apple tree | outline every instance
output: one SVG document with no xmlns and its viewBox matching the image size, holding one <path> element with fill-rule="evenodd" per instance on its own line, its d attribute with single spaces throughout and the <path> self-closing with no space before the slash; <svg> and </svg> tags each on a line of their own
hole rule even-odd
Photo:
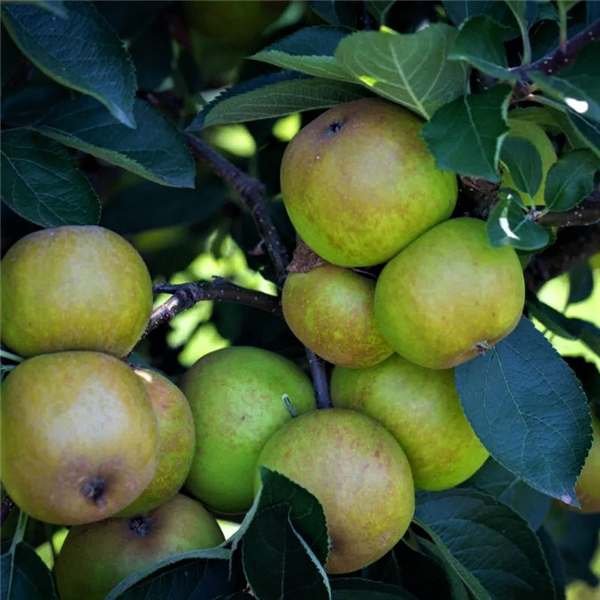
<svg viewBox="0 0 600 600">
<path fill-rule="evenodd" d="M 298 238 L 281 195 L 282 154 L 297 132 L 331 108 L 370 98 L 407 111 L 422 124 L 417 137 L 445 178 L 458 188 L 458 199 L 450 217 L 475 219 L 485 234 L 485 250 L 507 248 L 518 257 L 525 291 L 512 331 L 444 373 L 486 462 L 468 479 L 447 489 L 417 490 L 409 526 L 392 549 L 357 570 L 334 575 L 326 566 L 336 548 L 329 536 L 333 522 L 348 520 L 345 514 L 330 515 L 318 496 L 272 469 L 257 470 L 257 495 L 248 510 L 236 515 L 216 514 L 228 527 L 229 538 L 217 547 L 170 555 L 122 580 L 106 597 L 112 600 L 270 599 L 550 600 L 591 598 L 599 583 L 600 457 L 600 3 L 591 0 L 271 1 L 4 1 L 1 7 L 2 255 L 31 232 L 63 226 L 99 225 L 127 239 L 142 256 L 152 277 L 155 303 L 144 333 L 127 361 L 160 372 L 176 384 L 199 358 L 226 346 L 251 346 L 283 355 L 311 378 L 315 410 L 331 411 L 332 364 L 291 333 L 302 331 L 305 311 L 296 307 L 292 323 L 283 318 L 282 290 L 288 274 L 323 260 L 310 253 Z M 53 568 L 67 529 L 27 516 L 2 489 L 2 599 L 59 599 Z M 310 463 L 330 450 L 327 432 L 313 444 L 305 439 L 298 465 L 327 463 L 333 470 L 344 467 L 347 449 Z M 331 265 L 305 294 L 307 300 L 345 297 L 342 278 Z M 416 420 L 416 448 L 433 447 L 443 438 L 465 444 L 451 421 L 435 433 Z M 475 275 L 468 283 L 474 293 L 468 314 L 482 296 L 493 297 L 489 314 L 505 308 L 510 290 L 484 288 Z M 375 512 L 385 512 L 386 498 L 378 496 L 358 507 L 366 518 L 353 543 L 359 555 Z M 421 303 L 410 303 L 411 280 L 405 293 L 386 292 L 386 299 L 410 321 Z M 6 382 L 23 359 L 3 335 L 1 374 Z M 373 165 L 357 163 L 349 180 L 374 183 Z M 358 274 L 377 281 L 383 264 L 352 264 Z M 124 310 L 133 297 L 118 286 L 110 292 Z M 458 294 L 437 288 L 438 313 Z M 265 446 L 274 465 L 287 461 L 274 442 Z M 338 494 L 363 498 L 366 490 L 353 490 L 351 477 Z M 349 373 L 346 385 L 349 396 L 360 382 Z M 46 300 L 43 291 L 29 309 L 33 315 Z M 331 226 L 346 234 L 336 213 L 330 213 Z M 289 173 L 310 169 L 301 161 L 287 166 Z M 440 340 L 454 337 L 455 327 L 437 331 Z M 384 338 L 398 325 L 394 317 L 381 331 Z M 224 375 L 233 385 L 243 366 Z M 484 255 L 472 257 L 473 274 Z M 172 509 L 167 522 L 177 523 L 177 509 Z M 287 408 L 294 417 L 293 398 L 285 398 Z M 388 395 L 401 397 L 402 389 L 391 387 Z M 449 243 L 443 256 L 453 256 L 456 249 Z M 352 143 L 344 158 L 354 161 Z M 320 323 L 337 319 L 335 310 Z M 381 210 L 381 223 L 392 217 Z M 373 131 L 375 143 L 385 132 Z"/>
</svg>

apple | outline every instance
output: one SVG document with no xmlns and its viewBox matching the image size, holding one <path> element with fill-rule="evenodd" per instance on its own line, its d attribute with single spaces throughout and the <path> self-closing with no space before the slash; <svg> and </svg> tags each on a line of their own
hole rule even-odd
<svg viewBox="0 0 600 600">
<path fill-rule="evenodd" d="M 490 455 L 474 433 L 462 410 L 454 381 L 454 370 L 431 370 L 412 363 L 395 354 L 382 363 L 367 369 L 352 369 L 337 367 L 333 370 L 331 382 L 331 395 L 334 406 L 363 412 L 376 420 L 392 433 L 406 454 L 412 471 L 415 487 L 424 490 L 444 490 L 462 483 L 477 471 Z"/>
<path fill-rule="evenodd" d="M 159 561 L 171 556 L 191 551 L 218 546 L 224 541 L 224 536 L 213 516 L 199 502 L 178 493 L 169 501 L 146 515 L 128 518 L 113 518 L 90 524 L 71 527 L 58 556 L 54 569 L 57 588 L 61 600 L 101 600 L 121 581 L 136 572 L 152 566 Z"/>
<path fill-rule="evenodd" d="M 260 37 L 266 27 L 275 21 L 288 6 L 289 1 L 255 0 L 230 0 L 226 2 L 219 0 L 209 0 L 195 1 L 183 2 L 186 21 L 189 27 L 202 35 L 233 46 L 245 45 Z"/>
<path fill-rule="evenodd" d="M 145 386 L 157 418 L 158 426 L 158 460 L 155 473 L 149 485 L 134 502 L 119 512 L 117 516 L 131 516 L 144 513 L 162 504 L 180 490 L 190 470 L 195 449 L 195 432 L 192 414 L 187 400 L 177 386 L 161 375 L 148 369 L 136 369 L 135 373 L 140 377 Z"/>
<path fill-rule="evenodd" d="M 582 471 L 577 481 L 575 489 L 582 511 L 588 513 L 600 513 L 600 421 L 594 415 L 592 418 L 593 436 L 593 440 L 591 448 Z"/>
<path fill-rule="evenodd" d="M 375 282 L 366 278 L 351 270 L 329 264 L 323 264 L 304 273 L 296 272 L 288 275 L 282 291 L 282 306 L 285 319 L 295 336 L 318 355 L 333 364 L 356 368 L 371 366 L 380 362 L 392 354 L 392 350 L 376 327 L 373 310 Z"/>
<path fill-rule="evenodd" d="M 190 493 L 212 509 L 221 513 L 240 513 L 250 508 L 254 496 L 253 491 L 254 471 L 259 452 L 267 440 L 281 427 L 293 418 L 283 398 L 286 394 L 298 414 L 316 409 L 314 391 L 309 379 L 294 363 L 272 352 L 252 347 L 230 347 L 213 352 L 201 358 L 185 374 L 181 386 L 190 404 L 194 420 L 197 440 L 193 462 L 185 485 Z"/>
<path fill-rule="evenodd" d="M 2 261 L 1 286 L 2 312 L 0 318 L 2 341 L 14 352 L 27 357 L 38 354 L 67 350 L 96 350 L 122 357 L 129 353 L 144 331 L 152 308 L 152 285 L 148 271 L 141 257 L 133 247 L 119 235 L 104 228 L 92 226 L 67 226 L 39 231 L 26 236 L 11 247 Z"/>
<path fill-rule="evenodd" d="M 414 484 L 408 461 L 402 449 L 389 431 L 363 413 L 334 408 L 314 411 L 299 416 L 279 429 L 267 442 L 258 456 L 255 479 L 255 492 L 260 486 L 258 466 L 265 466 L 286 476 L 312 493 L 322 504 L 327 521 L 330 539 L 330 553 L 325 569 L 329 574 L 347 573 L 363 568 L 380 558 L 400 540 L 408 528 L 414 512 Z"/>
<path fill-rule="evenodd" d="M 380 264 L 390 259 L 412 241 L 438 223 L 450 217 L 457 201 L 457 183 L 455 174 L 439 169 L 420 136 L 423 120 L 399 105 L 376 98 L 369 98 L 342 104 L 328 110 L 302 129 L 287 146 L 281 165 L 281 189 L 285 207 L 296 230 L 309 247 L 327 261 L 342 266 L 359 267 Z"/>
<path fill-rule="evenodd" d="M 126 364 L 112 356 L 96 352 L 73 351 L 36 356 L 21 363 L 2 382 L 2 401 L 0 405 L 1 457 L 2 481 L 8 493 L 19 507 L 34 518 L 51 524 L 68 525 L 93 522 L 113 515 L 128 505 L 140 495 L 152 479 L 156 466 L 157 436 L 157 422 L 143 382 Z"/>
<path fill-rule="evenodd" d="M 441 223 L 421 236 L 386 265 L 377 282 L 375 294 L 375 315 L 377 324 L 384 337 L 396 352 L 413 363 L 432 369 L 447 369 L 462 363 L 487 349 L 513 331 L 519 321 L 524 304 L 525 288 L 521 265 L 515 250 L 510 247 L 490 247 L 485 222 L 471 218 L 458 218 Z"/>
</svg>

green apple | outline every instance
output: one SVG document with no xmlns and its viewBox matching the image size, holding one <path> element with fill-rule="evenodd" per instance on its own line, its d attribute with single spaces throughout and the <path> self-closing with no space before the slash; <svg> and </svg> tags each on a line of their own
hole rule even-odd
<svg viewBox="0 0 600 600">
<path fill-rule="evenodd" d="M 600 420 L 594 417 L 592 418 L 593 436 L 593 440 L 591 448 L 582 471 L 577 481 L 575 489 L 582 511 L 588 513 L 600 513 Z"/>
<path fill-rule="evenodd" d="M 371 366 L 380 362 L 392 354 L 392 350 L 376 327 L 373 310 L 375 282 L 366 278 L 351 270 L 325 263 L 304 273 L 298 272 L 288 275 L 282 291 L 282 306 L 285 320 L 296 337 L 317 354 L 333 364 L 356 368 Z"/>
<path fill-rule="evenodd" d="M 64 542 L 54 568 L 56 584 L 61 600 L 102 600 L 121 581 L 136 572 L 152 566 L 161 560 L 171 556 L 191 551 L 218 546 L 224 541 L 224 537 L 214 517 L 198 502 L 185 496 L 178 494 L 170 500 L 147 515 L 130 518 L 113 518 L 90 524 L 72 527 Z"/>
<path fill-rule="evenodd" d="M 476 472 L 488 458 L 489 454 L 474 433 L 462 410 L 454 381 L 454 370 L 431 370 L 412 363 L 395 354 L 383 362 L 368 369 L 352 369 L 337 367 L 333 370 L 331 382 L 331 395 L 334 406 L 363 412 L 379 422 L 392 433 L 405 452 L 411 467 L 416 488 L 427 490 L 443 490 L 460 484 Z"/>
<path fill-rule="evenodd" d="M 386 265 L 377 282 L 375 296 L 375 314 L 377 325 L 392 348 L 409 361 L 431 369 L 447 369 L 462 363 L 488 348 L 513 331 L 519 321 L 524 303 L 525 287 L 521 266 L 516 252 L 510 247 L 490 247 L 485 222 L 470 218 L 457 218 L 438 225 L 421 236 Z"/>
<path fill-rule="evenodd" d="M 0 425 L 2 450 L 1 455 L 2 480 L 6 490 L 20 508 L 35 518 L 48 523 L 66 525 L 89 523 L 114 515 L 138 497 L 154 476 L 158 438 L 156 418 L 142 380 L 123 362 L 107 354 L 82 351 L 73 351 L 36 356 L 18 365 L 3 381 Z"/>
<path fill-rule="evenodd" d="M 420 134 L 423 121 L 408 110 L 381 99 L 369 98 L 339 105 L 327 111 L 302 129 L 287 146 L 281 166 L 281 189 L 285 205 L 293 225 L 306 244 L 324 259 L 334 264 L 355 267 L 374 265 L 387 261 L 420 235 L 438 223 L 450 217 L 457 200 L 457 183 L 455 174 L 438 169 Z"/>
<path fill-rule="evenodd" d="M 348 573 L 362 568 L 376 561 L 394 546 L 405 533 L 413 516 L 415 496 L 412 474 L 405 454 L 392 435 L 379 423 L 362 413 L 343 409 L 334 408 L 314 411 L 300 416 L 285 425 L 268 440 L 258 457 L 255 481 L 255 491 L 260 485 L 258 466 L 265 466 L 286 476 L 311 492 L 322 504 L 327 521 L 330 539 L 330 553 L 325 569 L 330 574 Z"/>
<path fill-rule="evenodd" d="M 190 28 L 205 36 L 233 46 L 245 45 L 260 37 L 266 27 L 275 21 L 288 6 L 289 1 L 255 0 L 230 0 L 226 2 L 219 0 L 209 0 L 195 1 L 191 0 L 183 3 L 187 23 Z"/>
<path fill-rule="evenodd" d="M 195 449 L 195 434 L 193 418 L 187 399 L 177 387 L 162 375 L 147 369 L 136 369 L 135 373 L 142 379 L 156 415 L 158 424 L 158 460 L 155 473 L 151 482 L 139 497 L 131 504 L 119 512 L 117 516 L 132 516 L 144 513 L 162 504 L 177 493 L 182 486 L 190 470 Z"/>
<path fill-rule="evenodd" d="M 129 243 L 117 234 L 100 227 L 66 226 L 36 232 L 24 237 L 11 247 L 2 261 L 1 286 L 1 327 L 2 341 L 13 351 L 24 356 L 67 350 L 92 350 L 105 352 L 121 357 L 129 353 L 145 329 L 152 307 L 152 286 L 148 271 L 141 257 Z"/>
<path fill-rule="evenodd" d="M 287 395 L 298 414 L 316 409 L 313 387 L 309 379 L 294 363 L 272 352 L 253 347 L 230 347 L 213 352 L 203 357 L 188 370 L 182 381 L 182 388 L 191 406 L 196 432 L 196 450 L 186 485 L 190 493 L 211 508 L 221 513 L 240 513 L 250 508 L 254 496 L 253 491 L 254 471 L 259 452 L 264 444 L 279 428 L 293 418 L 282 396 Z"/>
</svg>

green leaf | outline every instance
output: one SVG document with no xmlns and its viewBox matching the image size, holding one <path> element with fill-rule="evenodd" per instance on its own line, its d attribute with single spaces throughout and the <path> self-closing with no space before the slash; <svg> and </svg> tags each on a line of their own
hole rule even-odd
<svg viewBox="0 0 600 600">
<path fill-rule="evenodd" d="M 459 27 L 463 22 L 470 18 L 480 15 L 490 14 L 495 10 L 500 3 L 495 0 L 443 0 L 442 4 L 448 16 L 455 26 Z"/>
<path fill-rule="evenodd" d="M 3 553 L 1 559 L 1 594 L 2 600 L 58 600 L 52 575 L 48 568 L 37 554 L 34 549 L 24 542 L 18 542 L 14 548 L 8 543 L 9 550 Z"/>
<path fill-rule="evenodd" d="M 438 22 L 414 34 L 398 34 L 394 32 L 359 32 L 345 38 L 340 43 L 335 53 L 341 65 L 366 87 L 381 96 L 403 105 L 427 119 L 441 106 L 465 93 L 469 69 L 462 63 L 447 60 L 448 51 L 456 35 L 456 29 Z"/>
<path fill-rule="evenodd" d="M 93 3 L 72 1 L 64 4 L 68 10 L 66 19 L 62 19 L 52 16 L 47 10 L 31 5 L 2 4 L 3 22 L 18 47 L 43 72 L 63 85 L 92 96 L 101 102 L 121 122 L 130 127 L 136 127 L 133 112 L 134 95 L 137 85 L 132 61 L 122 42 L 99 14 Z"/>
<path fill-rule="evenodd" d="M 539 152 L 534 144 L 524 138 L 512 137 L 506 137 L 503 142 L 501 151 L 500 160 L 506 167 L 509 171 L 518 190 L 532 197 L 536 194 L 541 184 L 542 178 L 542 161 Z"/>
<path fill-rule="evenodd" d="M 24 218 L 43 227 L 54 227 L 62 225 L 84 225 L 97 224 L 100 216 L 100 204 L 88 180 L 78 168 L 63 146 L 38 134 L 22 129 L 14 129 L 3 133 L 1 170 L 2 186 L 2 199 L 11 209 Z"/>
<path fill-rule="evenodd" d="M 37 122 L 29 127 L 36 131 L 66 145 L 90 154 L 154 182 L 175 187 L 194 188 L 195 164 L 182 135 L 171 121 L 144 101 L 136 99 L 133 114 L 138 125 L 137 129 L 131 129 L 118 122 L 93 98 L 82 96 L 76 99 L 67 101 L 52 108 Z"/>
<path fill-rule="evenodd" d="M 274 598 L 282 600 L 302 600 L 308 598 L 316 600 L 330 600 L 330 590 L 328 580 L 323 567 L 294 527 L 291 520 L 291 507 L 287 502 L 261 509 L 252 520 L 243 538 L 242 552 L 244 571 L 250 586 L 256 597 L 265 599 Z"/>
<path fill-rule="evenodd" d="M 594 173 L 600 166 L 598 158 L 589 150 L 576 150 L 562 156 L 550 169 L 547 176 L 544 195 L 545 203 L 549 210 L 556 212 L 566 211 L 578 205 L 594 188 Z"/>
<path fill-rule="evenodd" d="M 308 110 L 329 108 L 338 104 L 362 98 L 368 95 L 360 86 L 354 84 L 309 77 L 305 75 L 286 71 L 257 78 L 226 91 L 206 106 L 188 127 L 188 131 L 198 131 L 211 125 L 237 123 L 283 116 L 289 114 Z"/>
<path fill-rule="evenodd" d="M 368 11 L 377 21 L 380 26 L 386 24 L 387 18 L 388 13 L 395 3 L 395 0 L 367 0 L 366 7 Z"/>
<path fill-rule="evenodd" d="M 249 57 L 255 60 L 260 61 L 286 69 L 290 69 L 323 78 L 350 82 L 354 82 L 354 78 L 342 68 L 334 55 L 335 50 L 342 39 L 348 35 L 348 31 L 323 26 L 302 29 Z"/>
<path fill-rule="evenodd" d="M 335 0 L 310 0 L 309 5 L 322 19 L 331 25 L 337 26 L 356 27 L 356 15 L 354 9 L 355 5 L 355 1 Z"/>
<path fill-rule="evenodd" d="M 596 156 L 600 159 L 600 123 L 588 119 L 583 115 L 579 114 L 575 111 L 569 110 L 565 116 L 565 119 L 577 137 L 578 142 L 572 146 L 575 148 L 587 148 L 594 152 Z M 573 141 L 569 134 L 567 127 L 565 133 L 569 139 L 569 143 Z"/>
<path fill-rule="evenodd" d="M 484 14 L 469 19 L 463 26 L 457 36 L 448 55 L 450 60 L 464 60 L 479 70 L 496 78 L 513 80 L 518 78 L 517 74 L 511 73 L 508 69 L 508 65 L 504 43 L 510 35 L 510 30 Z"/>
<path fill-rule="evenodd" d="M 488 237 L 492 246 L 511 246 L 519 250 L 538 250 L 548 245 L 550 238 L 547 231 L 532 219 L 532 213 L 526 212 L 512 199 L 502 200 L 495 205 L 487 221 L 487 227 Z"/>
<path fill-rule="evenodd" d="M 507 6 L 509 7 L 518 23 L 520 31 L 525 31 L 536 21 L 538 13 L 538 2 L 530 0 L 505 0 Z"/>
<path fill-rule="evenodd" d="M 18 125 L 26 126 L 40 119 L 55 105 L 69 98 L 69 91 L 62 86 L 52 83 L 25 82 L 10 87 L 3 94 L 1 106 L 1 118 L 4 123 L 9 123 L 13 126 Z"/>
<path fill-rule="evenodd" d="M 337 600 L 417 600 L 414 595 L 405 590 L 400 587 L 366 579 L 356 578 L 340 578 L 331 580 L 332 599 Z"/>
<path fill-rule="evenodd" d="M 597 72 L 600 59 L 600 39 L 584 46 L 575 62 L 561 70 L 555 75 L 548 75 L 538 70 L 528 70 L 527 74 L 547 95 L 563 102 L 568 106 L 588 119 L 600 123 L 600 78 L 593 74 Z"/>
<path fill-rule="evenodd" d="M 464 412 L 476 434 L 494 459 L 536 489 L 563 502 L 577 506 L 574 485 L 585 461 L 591 442 L 591 425 L 589 409 L 581 385 L 572 371 L 544 336 L 524 316 L 515 330 L 485 353 L 457 367 L 455 371 L 455 381 Z"/>
<path fill-rule="evenodd" d="M 46 10 L 63 19 L 67 17 L 67 10 L 65 6 L 65 2 L 62 0 L 5 0 L 5 3 L 24 4 L 29 4 Z"/>
<path fill-rule="evenodd" d="M 421 133 L 436 161 L 437 166 L 442 169 L 456 172 L 462 175 L 486 179 L 491 182 L 499 182 L 501 178 L 498 171 L 498 163 L 501 145 L 509 130 L 507 123 L 507 106 L 513 90 L 509 86 L 498 85 L 478 95 L 469 94 L 455 100 L 438 109 L 429 123 L 425 124 Z"/>
<path fill-rule="evenodd" d="M 19 50 L 5 30 L 3 26 L 1 29 L 0 42 L 1 46 L 0 57 L 1 61 L 0 74 L 0 82 L 2 89 L 11 78 L 22 56 Z"/>
<path fill-rule="evenodd" d="M 538 539 L 525 522 L 518 514 L 489 495 L 477 490 L 456 488 L 436 493 L 418 493 L 415 514 L 415 521 L 423 527 L 447 558 L 476 598 L 499 600 L 530 600 L 535 597 L 550 600 L 556 598 L 551 577 Z"/>
<path fill-rule="evenodd" d="M 567 302 L 568 305 L 582 302 L 588 299 L 592 294 L 594 286 L 594 281 L 593 272 L 589 262 L 585 262 L 568 271 L 569 283 L 569 294 Z"/>
</svg>

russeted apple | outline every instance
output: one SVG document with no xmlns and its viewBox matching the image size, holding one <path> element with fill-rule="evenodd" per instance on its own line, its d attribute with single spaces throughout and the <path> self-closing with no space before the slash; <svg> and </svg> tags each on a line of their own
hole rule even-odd
<svg viewBox="0 0 600 600">
<path fill-rule="evenodd" d="M 259 452 L 265 443 L 279 428 L 293 418 L 284 399 L 286 394 L 298 415 L 316 408 L 313 388 L 309 379 L 294 363 L 274 353 L 254 347 L 232 347 L 213 352 L 203 357 L 190 368 L 182 380 L 182 389 L 188 400 L 193 414 L 197 440 L 193 462 L 185 485 L 189 492 L 212 509 L 222 513 L 240 513 L 250 508 L 253 500 L 254 471 Z"/>
<path fill-rule="evenodd" d="M 66 226 L 39 231 L 24 237 L 11 247 L 2 261 L 1 286 L 1 340 L 14 352 L 27 357 L 39 354 L 67 350 L 87 350 L 100 351 L 122 357 L 131 351 L 146 327 L 152 306 L 152 285 L 148 271 L 140 255 L 125 239 L 110 230 L 93 226 Z"/>
<path fill-rule="evenodd" d="M 131 504 L 119 512 L 117 516 L 132 516 L 144 513 L 162 504 L 177 493 L 182 486 L 189 472 L 195 449 L 195 435 L 193 418 L 186 398 L 177 386 L 161 375 L 148 369 L 136 369 L 135 373 L 142 379 L 156 415 L 158 424 L 158 435 L 157 466 L 152 480 L 139 497 Z"/>
<path fill-rule="evenodd" d="M 110 591 L 124 579 L 138 571 L 145 569 L 170 556 L 196 550 L 218 546 L 224 541 L 224 536 L 215 519 L 200 503 L 179 493 L 170 500 L 146 515 L 127 518 L 113 518 L 90 524 L 72 527 L 68 533 L 54 567 L 54 572 L 60 600 L 103 600 Z"/>
<path fill-rule="evenodd" d="M 125 363 L 112 356 L 99 352 L 73 351 L 36 356 L 21 363 L 2 382 L 2 401 L 0 405 L 1 453 L 2 481 L 8 493 L 20 508 L 35 518 L 48 523 L 63 525 L 83 524 L 110 517 L 134 501 L 148 485 L 155 473 L 158 435 L 156 418 L 143 382 Z"/>
<path fill-rule="evenodd" d="M 260 487 L 259 466 L 265 466 L 286 476 L 311 492 L 322 504 L 327 521 L 330 539 L 330 553 L 325 569 L 330 574 L 346 573 L 360 569 L 374 562 L 388 551 L 402 538 L 413 516 L 415 499 L 413 480 L 408 461 L 402 449 L 389 431 L 362 412 L 333 408 L 314 411 L 301 415 L 282 427 L 267 442 L 258 456 L 255 479 L 255 493 Z"/>
<path fill-rule="evenodd" d="M 423 121 L 405 108 L 381 99 L 369 98 L 341 104 L 327 111 L 303 128 L 287 146 L 281 165 L 281 190 L 286 209 L 296 230 L 309 247 L 327 261 L 342 266 L 359 267 L 380 264 L 390 259 L 420 235 L 438 223 L 450 217 L 457 200 L 457 183 L 455 174 L 439 169 L 420 136 Z"/>
<path fill-rule="evenodd" d="M 454 370 L 433 370 L 418 366 L 395 354 L 383 362 L 370 368 L 362 369 L 334 368 L 331 381 L 331 395 L 334 406 L 363 412 L 379 422 L 392 433 L 404 451 L 410 464 L 416 488 L 427 490 L 442 490 L 458 485 L 470 477 L 483 465 L 489 454 L 474 433 L 462 410 L 454 381 Z"/>
<path fill-rule="evenodd" d="M 473 218 L 456 218 L 440 224 L 423 234 L 395 257 L 385 266 L 378 279 L 375 294 L 375 316 L 377 324 L 384 337 L 396 352 L 413 363 L 432 369 L 447 369 L 462 363 L 487 349 L 512 332 L 518 323 L 524 305 L 525 287 L 521 265 L 515 250 L 510 247 L 490 247 L 484 222 Z"/>
<path fill-rule="evenodd" d="M 372 366 L 386 359 L 393 352 L 376 327 L 373 310 L 375 282 L 351 270 L 329 264 L 323 264 L 305 272 L 295 272 L 288 275 L 282 291 L 282 306 L 285 320 L 296 337 L 317 354 L 333 364 L 355 368 Z"/>
</svg>

